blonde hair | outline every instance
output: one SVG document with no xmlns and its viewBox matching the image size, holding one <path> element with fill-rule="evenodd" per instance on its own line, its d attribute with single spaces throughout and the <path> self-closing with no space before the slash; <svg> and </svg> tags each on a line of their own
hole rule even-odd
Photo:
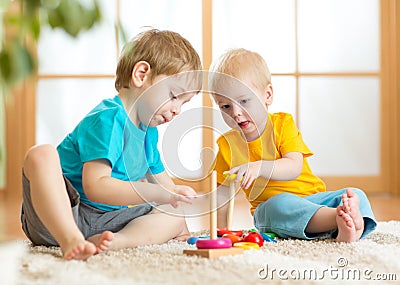
<svg viewBox="0 0 400 285">
<path fill-rule="evenodd" d="M 139 34 L 124 46 L 123 50 L 118 62 L 116 73 L 115 87 L 118 92 L 121 89 L 130 87 L 132 72 L 135 64 L 141 61 L 146 61 L 151 66 L 150 80 L 159 75 L 173 75 L 183 71 L 201 70 L 202 67 L 199 55 L 192 46 L 189 41 L 184 38 L 178 33 L 170 31 L 161 31 L 157 29 L 151 29 Z"/>
<path fill-rule="evenodd" d="M 264 91 L 270 83 L 271 85 L 271 75 L 265 60 L 257 53 L 241 48 L 239 49 L 232 49 L 223 54 L 213 65 L 210 69 L 212 73 L 219 73 L 219 76 L 215 76 L 211 75 L 210 87 L 215 86 L 217 84 L 216 80 L 221 80 L 223 74 L 226 74 L 241 80 L 247 79 L 257 88 Z"/>
</svg>

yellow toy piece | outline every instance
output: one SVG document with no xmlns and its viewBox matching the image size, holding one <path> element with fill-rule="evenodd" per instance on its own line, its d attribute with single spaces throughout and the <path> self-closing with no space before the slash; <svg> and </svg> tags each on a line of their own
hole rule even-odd
<svg viewBox="0 0 400 285">
<path fill-rule="evenodd" d="M 233 243 L 233 247 L 237 247 L 241 248 L 245 250 L 259 250 L 260 248 L 260 247 L 257 243 L 249 242 L 238 242 L 234 244 Z"/>
<path fill-rule="evenodd" d="M 229 171 L 224 171 L 223 174 L 224 177 L 231 181 L 235 180 L 237 176 L 237 174 L 230 174 L 229 176 Z"/>
</svg>

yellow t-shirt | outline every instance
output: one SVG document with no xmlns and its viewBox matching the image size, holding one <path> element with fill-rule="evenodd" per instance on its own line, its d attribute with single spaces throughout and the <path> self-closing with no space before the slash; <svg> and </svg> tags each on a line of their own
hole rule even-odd
<svg viewBox="0 0 400 285">
<path fill-rule="evenodd" d="M 282 158 L 283 155 L 289 152 L 299 152 L 304 156 L 302 173 L 295 179 L 290 181 L 284 181 L 270 180 L 260 177 L 255 180 L 249 189 L 243 189 L 251 205 L 251 213 L 253 214 L 258 205 L 275 195 L 282 193 L 291 193 L 302 197 L 317 193 L 326 191 L 326 186 L 322 180 L 312 173 L 306 158 L 313 154 L 305 144 L 299 131 L 291 115 L 286 113 L 269 114 L 269 119 L 263 132 L 259 138 L 248 143 L 237 130 L 230 130 L 219 137 L 217 141 L 219 148 L 215 161 L 214 168 L 217 172 L 217 180 L 219 184 L 230 185 L 223 176 L 223 172 L 237 166 L 250 162 L 261 160 L 276 160 Z"/>
</svg>

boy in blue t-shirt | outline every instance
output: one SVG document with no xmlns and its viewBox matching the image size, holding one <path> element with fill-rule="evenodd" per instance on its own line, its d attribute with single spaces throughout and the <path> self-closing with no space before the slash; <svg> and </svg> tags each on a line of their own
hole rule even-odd
<svg viewBox="0 0 400 285">
<path fill-rule="evenodd" d="M 184 217 L 179 214 L 179 202 L 191 203 L 191 199 L 196 196 L 196 192 L 189 186 L 175 185 L 164 169 L 157 146 L 158 134 L 156 126 L 168 122 L 180 113 L 181 106 L 199 92 L 202 83 L 200 58 L 190 43 L 177 33 L 152 29 L 140 34 L 125 46 L 117 66 L 115 87 L 119 94 L 111 99 L 104 100 L 90 112 L 62 142 L 56 149 L 50 145 L 35 146 L 26 153 L 23 169 L 23 202 L 21 216 L 23 230 L 34 245 L 60 246 L 65 259 L 76 259 L 83 260 L 103 250 L 162 243 L 172 239 L 184 240 L 189 235 Z M 145 175 L 148 182 L 140 180 Z"/>
</svg>

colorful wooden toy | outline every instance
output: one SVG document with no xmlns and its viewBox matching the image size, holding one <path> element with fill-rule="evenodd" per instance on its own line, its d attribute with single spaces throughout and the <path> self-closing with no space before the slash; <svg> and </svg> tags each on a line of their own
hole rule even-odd
<svg viewBox="0 0 400 285">
<path fill-rule="evenodd" d="M 264 240 L 268 242 L 272 242 L 277 243 L 277 241 L 269 235 L 265 233 L 260 232 L 260 234 L 264 239 Z"/>
<path fill-rule="evenodd" d="M 228 238 L 218 238 L 216 239 L 198 239 L 196 242 L 196 247 L 199 249 L 213 249 L 224 248 L 228 248 L 232 247 L 232 241 Z"/>
<path fill-rule="evenodd" d="M 258 244 L 260 247 L 263 246 L 264 240 L 263 236 L 257 232 L 251 231 L 248 232 L 248 233 L 243 236 L 244 243 L 245 242 L 255 243 Z"/>
<path fill-rule="evenodd" d="M 197 240 L 200 239 L 208 239 L 211 237 L 209 236 L 201 236 L 197 237 L 194 236 L 190 237 L 187 241 L 188 244 L 192 244 L 192 245 L 196 244 Z"/>
<path fill-rule="evenodd" d="M 227 228 L 219 228 L 221 229 L 217 229 L 217 236 L 222 236 L 226 234 L 230 234 L 235 235 L 239 237 L 241 237 L 243 235 L 243 231 L 239 230 L 230 230 Z"/>
<path fill-rule="evenodd" d="M 260 248 L 260 247 L 257 243 L 249 242 L 238 242 L 233 245 L 233 246 L 239 248 L 246 250 L 259 250 Z"/>
<path fill-rule="evenodd" d="M 188 255 L 195 255 L 203 257 L 212 258 L 227 255 L 239 254 L 243 253 L 243 248 L 236 248 L 232 247 L 232 243 L 230 239 L 226 238 L 222 238 L 218 239 L 217 234 L 217 186 L 216 171 L 213 171 L 211 178 L 211 182 L 210 209 L 210 239 L 197 239 L 196 244 L 197 250 L 184 250 L 184 253 Z"/>
<path fill-rule="evenodd" d="M 227 229 L 231 229 L 232 223 L 234 206 L 235 190 L 235 184 L 234 180 L 235 180 L 237 175 L 235 174 L 230 174 L 230 176 L 228 171 L 224 171 L 223 174 L 230 182 L 229 187 L 229 200 L 227 216 Z"/>
<path fill-rule="evenodd" d="M 233 234 L 227 233 L 222 236 L 224 238 L 229 238 L 232 242 L 232 244 L 234 244 L 238 242 L 242 242 L 243 240 L 244 239 L 240 236 L 235 235 Z"/>
</svg>

